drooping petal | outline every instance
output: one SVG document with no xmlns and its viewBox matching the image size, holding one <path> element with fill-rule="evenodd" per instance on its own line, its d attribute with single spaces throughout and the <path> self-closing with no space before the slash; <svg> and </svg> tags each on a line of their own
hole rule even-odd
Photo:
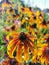
<svg viewBox="0 0 49 65">
<path fill-rule="evenodd" d="M 35 45 L 33 39 L 32 38 L 28 38 L 29 42 L 31 45 L 32 46 L 34 46 L 34 48 L 38 48 L 37 47 L 36 43 Z"/>
<path fill-rule="evenodd" d="M 27 44 L 33 54 L 34 50 L 31 44 L 28 42 Z"/>
<path fill-rule="evenodd" d="M 48 65 L 48 60 L 47 61 L 46 59 L 45 64 Z"/>
<path fill-rule="evenodd" d="M 27 60 L 29 60 L 29 55 L 27 43 L 29 42 L 25 41 L 24 42 L 24 58 L 25 62 Z"/>
<path fill-rule="evenodd" d="M 45 58 L 41 57 L 40 59 L 42 64 L 44 64 L 45 60 Z"/>
<path fill-rule="evenodd" d="M 18 40 L 14 42 L 14 40 L 10 41 L 7 47 L 7 52 L 9 56 L 9 57 L 13 58 L 13 54 L 16 48 Z M 13 41 L 13 42 L 12 43 L 12 41 Z"/>
<path fill-rule="evenodd" d="M 18 62 L 22 62 L 22 46 L 21 42 L 19 42 L 20 44 L 18 46 L 17 55 L 16 53 L 16 58 Z"/>
<path fill-rule="evenodd" d="M 17 41 L 17 39 L 15 38 L 9 42 L 7 48 L 9 51 L 11 49 L 11 45 L 12 47 Z"/>
<path fill-rule="evenodd" d="M 13 46 L 10 52 L 11 52 L 12 57 L 14 52 L 15 51 L 17 46 L 19 45 L 20 41 L 17 41 Z"/>
<path fill-rule="evenodd" d="M 17 38 L 18 36 L 18 34 L 16 32 L 12 32 L 14 33 L 10 33 L 9 36 L 8 34 L 6 38 L 9 42 L 9 37 L 11 36 Z"/>
</svg>

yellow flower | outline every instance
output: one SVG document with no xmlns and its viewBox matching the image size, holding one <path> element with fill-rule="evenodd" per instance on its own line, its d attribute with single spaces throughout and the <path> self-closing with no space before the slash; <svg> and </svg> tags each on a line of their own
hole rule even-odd
<svg viewBox="0 0 49 65">
<path fill-rule="evenodd" d="M 6 19 L 6 23 L 7 25 L 10 21 L 11 20 L 13 19 L 11 15 L 8 15 Z"/>
<path fill-rule="evenodd" d="M 14 38 L 10 41 L 9 42 L 9 43 L 7 47 L 7 52 L 10 58 L 14 58 L 13 53 L 14 55 L 14 51 L 16 51 L 16 55 L 15 58 L 19 61 L 17 62 L 22 62 L 23 61 L 22 58 L 23 60 L 22 55 L 24 52 L 24 61 L 29 60 L 29 50 L 30 48 L 32 55 L 34 51 L 33 45 L 34 47 L 35 45 L 33 41 L 34 37 L 30 35 L 27 33 L 22 32 L 20 33 L 11 33 L 10 35 Z M 8 41 L 9 39 L 9 35 L 7 37 Z M 23 49 L 22 50 L 22 48 L 23 48 Z M 17 49 L 18 50 L 16 50 L 16 49 Z"/>
<path fill-rule="evenodd" d="M 46 44 L 49 44 L 49 34 L 46 34 L 42 39 L 44 40 Z"/>
<path fill-rule="evenodd" d="M 38 11 L 35 13 L 37 19 L 36 22 L 38 24 L 42 23 L 43 19 L 44 21 L 44 16 L 42 12 Z"/>
<path fill-rule="evenodd" d="M 9 15 L 11 14 L 15 14 L 15 10 L 11 7 L 5 11 L 7 12 L 6 13 Z"/>
<path fill-rule="evenodd" d="M 38 33 L 37 26 L 38 25 L 34 22 L 33 24 L 27 26 L 26 29 L 29 30 L 29 33 L 35 35 Z"/>
<path fill-rule="evenodd" d="M 44 59 L 41 59 L 42 52 L 41 51 L 43 47 L 47 46 L 47 44 L 42 44 L 41 39 L 37 39 L 37 43 L 36 46 L 37 46 L 34 50 L 33 57 L 32 58 L 32 62 L 35 63 L 43 63 L 44 61 Z"/>
<path fill-rule="evenodd" d="M 32 58 L 32 62 L 35 63 L 40 63 L 40 60 L 38 56 L 39 49 L 37 48 L 35 49 L 34 50 L 33 57 Z"/>
<path fill-rule="evenodd" d="M 6 6 L 8 8 L 12 5 L 9 3 L 4 2 L 3 4 L 2 2 L 2 6 L 3 10 Z"/>
<path fill-rule="evenodd" d="M 46 28 L 47 30 L 48 26 L 47 23 L 44 19 L 39 25 L 38 23 L 38 27 L 44 29 Z"/>
</svg>

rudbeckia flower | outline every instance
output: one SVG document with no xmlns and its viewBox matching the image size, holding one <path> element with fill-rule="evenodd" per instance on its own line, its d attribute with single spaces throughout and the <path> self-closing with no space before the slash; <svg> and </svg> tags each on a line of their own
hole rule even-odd
<svg viewBox="0 0 49 65">
<path fill-rule="evenodd" d="M 30 8 L 26 7 L 22 7 L 20 10 L 20 12 L 27 15 L 31 17 L 33 13 L 34 15 L 34 13 Z"/>
<path fill-rule="evenodd" d="M 34 43 L 34 39 L 36 39 L 36 37 L 32 36 L 27 33 L 22 32 L 20 33 L 16 33 L 15 32 L 11 33 L 11 34 L 7 36 L 8 41 L 9 40 L 9 36 L 12 36 L 14 38 L 10 41 L 9 42 L 9 43 L 7 47 L 7 52 L 10 58 L 14 58 L 14 54 L 13 56 L 15 50 L 16 53 L 15 58 L 16 58 L 18 62 L 22 62 L 23 60 L 22 59 L 24 59 L 24 61 L 30 60 L 29 59 L 29 50 L 30 48 L 32 55 L 34 51 L 33 45 L 35 48 L 36 46 Z M 24 56 L 24 58 L 21 57 Z"/>
<path fill-rule="evenodd" d="M 9 15 L 11 14 L 15 14 L 15 10 L 11 7 L 5 11 L 7 12 L 6 13 Z"/>
<path fill-rule="evenodd" d="M 40 51 L 38 55 L 41 57 L 39 58 L 42 64 L 46 63 L 44 64 L 48 65 L 49 61 L 49 46 L 45 46 L 47 45 L 43 46 L 44 47 L 40 48 Z"/>
<path fill-rule="evenodd" d="M 38 33 L 37 24 L 34 22 L 33 24 L 26 27 L 27 31 L 28 29 L 30 33 L 34 35 L 36 35 Z"/>
<path fill-rule="evenodd" d="M 44 21 L 44 16 L 42 12 L 38 11 L 34 14 L 36 14 L 36 19 L 37 17 L 36 22 L 38 24 L 42 23 L 43 19 Z"/>
<path fill-rule="evenodd" d="M 38 18 L 40 18 L 38 19 L 42 21 L 44 19 L 44 15 L 43 12 L 37 11 L 35 12 L 37 13 L 35 13 L 37 17 Z"/>
<path fill-rule="evenodd" d="M 31 25 L 34 23 L 36 23 L 37 19 L 35 14 L 34 14 L 30 16 L 29 23 Z"/>
<path fill-rule="evenodd" d="M 37 39 L 37 43 L 36 46 L 37 46 L 34 50 L 33 57 L 32 58 L 32 62 L 35 63 L 40 63 L 41 61 L 41 48 L 45 47 L 46 46 L 48 45 L 46 44 L 42 44 L 41 39 Z"/>
<path fill-rule="evenodd" d="M 5 25 L 4 30 L 4 31 L 11 32 L 11 31 L 15 31 L 20 28 L 19 23 L 18 25 L 16 24 L 12 24 L 11 26 L 7 26 L 7 28 Z"/>
<path fill-rule="evenodd" d="M 49 44 L 49 34 L 46 34 L 42 39 L 44 40 L 46 44 Z"/>
<path fill-rule="evenodd" d="M 1 3 L 2 8 L 4 9 L 6 7 L 8 8 L 13 5 L 7 0 L 3 0 Z"/>
<path fill-rule="evenodd" d="M 40 63 L 40 61 L 38 55 L 39 49 L 37 48 L 35 49 L 34 50 L 34 51 L 32 59 L 32 63 Z"/>
<path fill-rule="evenodd" d="M 38 27 L 44 29 L 46 28 L 46 30 L 48 26 L 46 21 L 44 19 L 39 25 L 38 23 Z"/>
</svg>

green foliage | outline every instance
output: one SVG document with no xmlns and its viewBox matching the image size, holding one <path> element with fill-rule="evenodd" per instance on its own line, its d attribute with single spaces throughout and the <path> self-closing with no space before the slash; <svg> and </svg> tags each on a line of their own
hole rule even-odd
<svg viewBox="0 0 49 65">
<path fill-rule="evenodd" d="M 24 3 L 20 0 L 13 0 L 11 1 L 15 3 L 14 4 L 19 6 L 20 5 L 24 5 Z"/>
<path fill-rule="evenodd" d="M 49 15 L 45 14 L 44 15 L 44 19 L 47 21 L 49 19 Z"/>
<path fill-rule="evenodd" d="M 4 45 L 4 41 L 3 37 L 4 35 L 3 31 L 0 31 L 0 45 Z"/>
<path fill-rule="evenodd" d="M 20 28 L 22 29 L 18 29 L 17 32 L 28 32 L 28 30 L 24 28 Z"/>
<path fill-rule="evenodd" d="M 7 50 L 6 51 L 6 46 L 4 45 L 0 45 L 0 60 L 4 58 L 5 53 Z"/>
</svg>

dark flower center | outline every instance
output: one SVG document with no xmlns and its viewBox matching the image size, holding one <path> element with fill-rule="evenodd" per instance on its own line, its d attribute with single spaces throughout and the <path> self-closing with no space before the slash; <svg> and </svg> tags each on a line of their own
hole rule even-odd
<svg viewBox="0 0 49 65">
<path fill-rule="evenodd" d="M 46 41 L 47 42 L 49 43 L 49 36 Z"/>
<path fill-rule="evenodd" d="M 15 13 L 13 16 L 14 17 L 16 17 Z"/>
<path fill-rule="evenodd" d="M 31 7 L 29 7 L 29 10 L 31 10 Z"/>
<path fill-rule="evenodd" d="M 31 63 L 30 61 L 29 65 L 42 65 L 39 63 Z"/>
<path fill-rule="evenodd" d="M 30 17 L 27 18 L 30 19 Z"/>
<path fill-rule="evenodd" d="M 38 15 L 41 16 L 42 16 L 42 14 Z"/>
<path fill-rule="evenodd" d="M 49 48 L 47 49 L 46 50 L 46 54 L 49 54 Z"/>
<path fill-rule="evenodd" d="M 24 8 L 20 8 L 22 9 L 23 12 L 24 10 Z"/>
<path fill-rule="evenodd" d="M 13 30 L 15 30 L 15 25 L 14 25 L 10 28 Z"/>
<path fill-rule="evenodd" d="M 31 27 L 34 28 L 38 27 L 37 26 L 35 22 Z"/>
<path fill-rule="evenodd" d="M 46 21 L 45 20 L 41 23 L 44 25 L 46 25 Z"/>
<path fill-rule="evenodd" d="M 21 32 L 19 36 L 19 39 L 22 41 L 26 40 L 27 37 L 25 33 L 23 32 Z"/>
<path fill-rule="evenodd" d="M 34 16 L 34 19 L 36 19 L 36 16 Z"/>
<path fill-rule="evenodd" d="M 10 8 L 10 12 L 14 11 L 12 10 L 14 9 Z"/>
<path fill-rule="evenodd" d="M 49 24 L 49 21 L 46 23 Z"/>
</svg>

